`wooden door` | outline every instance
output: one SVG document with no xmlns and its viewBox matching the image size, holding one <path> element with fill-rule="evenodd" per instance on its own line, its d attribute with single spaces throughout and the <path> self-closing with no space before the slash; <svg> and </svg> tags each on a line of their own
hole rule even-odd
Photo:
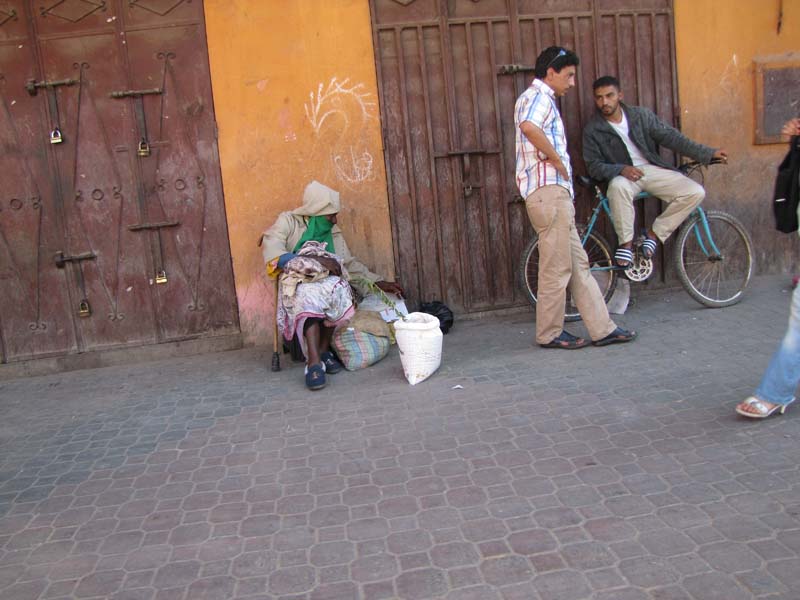
<svg viewBox="0 0 800 600">
<path fill-rule="evenodd" d="M 651 107 L 672 123 L 676 114 L 671 1 L 664 0 L 371 0 L 396 264 L 412 300 L 442 299 L 459 312 L 478 312 L 515 306 L 527 302 L 516 282 L 520 255 L 532 232 L 514 181 L 515 169 L 514 100 L 531 82 L 536 55 L 548 46 L 558 44 L 574 49 L 582 59 L 577 88 L 562 101 L 561 108 L 567 129 L 568 144 L 578 173 L 586 172 L 581 159 L 581 130 L 594 111 L 590 84 L 598 75 L 615 74 L 621 77 L 628 101 Z M 579 215 L 586 215 L 589 197 L 578 196 Z"/>
<path fill-rule="evenodd" d="M 4 361 L 173 340 L 238 331 L 237 313 L 218 161 L 202 3 L 185 0 L 150 0 L 11 2 L 0 0 L 0 137 L 5 145 L 0 174 L 10 209 L 0 212 L 0 276 L 4 280 L 0 322 Z"/>
</svg>

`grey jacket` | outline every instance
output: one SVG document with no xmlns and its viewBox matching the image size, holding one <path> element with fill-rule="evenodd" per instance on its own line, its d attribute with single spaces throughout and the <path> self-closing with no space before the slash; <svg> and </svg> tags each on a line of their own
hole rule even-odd
<svg viewBox="0 0 800 600">
<path fill-rule="evenodd" d="M 648 161 L 657 166 L 675 170 L 674 166 L 663 159 L 658 152 L 658 147 L 663 146 L 705 164 L 710 162 L 715 150 L 710 147 L 694 142 L 672 127 L 666 124 L 647 108 L 627 105 L 620 103 L 626 115 L 629 127 L 629 136 Z M 632 164 L 627 148 L 618 134 L 598 111 L 583 130 L 583 156 L 590 176 L 595 179 L 607 181 L 620 174 L 624 167 Z"/>
</svg>

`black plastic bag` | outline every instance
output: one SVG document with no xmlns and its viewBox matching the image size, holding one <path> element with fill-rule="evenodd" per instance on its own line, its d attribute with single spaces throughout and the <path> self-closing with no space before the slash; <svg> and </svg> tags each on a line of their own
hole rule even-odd
<svg viewBox="0 0 800 600">
<path fill-rule="evenodd" d="M 447 334 L 454 323 L 454 315 L 447 305 L 440 301 L 434 301 L 430 302 L 424 302 L 420 304 L 419 311 L 425 313 L 435 316 L 439 319 L 440 327 L 443 334 Z"/>
</svg>

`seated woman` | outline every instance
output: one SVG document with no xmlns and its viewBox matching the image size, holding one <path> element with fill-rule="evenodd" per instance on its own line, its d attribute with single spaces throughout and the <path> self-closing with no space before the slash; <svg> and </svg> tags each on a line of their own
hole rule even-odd
<svg viewBox="0 0 800 600">
<path fill-rule="evenodd" d="M 326 372 L 332 374 L 341 370 L 342 366 L 329 349 L 334 329 L 353 315 L 354 308 L 349 279 L 360 292 L 367 293 L 359 284 L 359 278 L 373 283 L 384 292 L 402 295 L 404 290 L 397 283 L 385 281 L 353 257 L 337 224 L 337 214 L 340 210 L 339 192 L 313 180 L 305 189 L 302 206 L 292 211 L 281 213 L 274 224 L 263 234 L 261 242 L 263 256 L 270 273 L 276 276 L 282 271 L 277 313 L 279 329 L 287 341 L 291 341 L 297 331 L 301 347 L 306 359 L 305 380 L 308 388 L 314 390 L 322 389 L 326 383 Z"/>
</svg>

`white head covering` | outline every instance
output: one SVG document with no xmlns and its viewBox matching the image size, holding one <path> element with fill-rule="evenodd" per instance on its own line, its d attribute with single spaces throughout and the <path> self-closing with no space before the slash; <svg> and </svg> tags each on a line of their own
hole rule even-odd
<svg viewBox="0 0 800 600">
<path fill-rule="evenodd" d="M 314 180 L 306 186 L 304 193 L 302 206 L 292 211 L 293 214 L 304 216 L 321 216 L 335 214 L 340 211 L 340 198 L 338 192 Z"/>
</svg>

